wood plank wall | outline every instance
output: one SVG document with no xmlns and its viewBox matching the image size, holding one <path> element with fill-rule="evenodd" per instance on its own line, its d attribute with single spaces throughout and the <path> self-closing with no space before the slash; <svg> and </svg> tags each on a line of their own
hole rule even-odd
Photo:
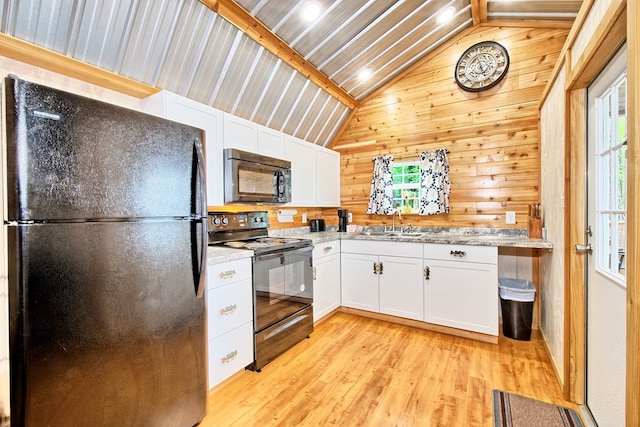
<svg viewBox="0 0 640 427">
<path fill-rule="evenodd" d="M 419 152 L 443 148 L 450 149 L 449 160 L 452 186 L 449 214 L 431 216 L 403 215 L 403 220 L 415 226 L 527 228 L 528 204 L 539 201 L 540 163 L 538 103 L 568 34 L 568 29 L 507 27 L 477 27 L 428 57 L 397 81 L 361 104 L 330 148 L 341 152 L 341 207 L 351 210 L 355 224 L 382 224 L 390 221 L 390 217 L 366 214 L 374 156 L 391 153 L 396 161 L 418 159 Z M 508 49 L 511 61 L 508 74 L 498 86 L 481 93 L 466 92 L 458 88 L 453 77 L 455 65 L 461 54 L 471 45 L 484 40 L 497 41 Z M 505 225 L 505 211 L 516 211 L 517 225 Z"/>
</svg>

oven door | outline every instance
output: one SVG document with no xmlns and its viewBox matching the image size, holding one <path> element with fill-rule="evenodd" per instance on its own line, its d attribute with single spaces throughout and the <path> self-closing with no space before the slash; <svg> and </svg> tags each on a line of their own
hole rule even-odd
<svg viewBox="0 0 640 427">
<path fill-rule="evenodd" d="M 303 248 L 253 256 L 253 271 L 255 322 L 255 331 L 258 332 L 310 305 L 313 301 L 312 254 L 313 246 Z"/>
</svg>

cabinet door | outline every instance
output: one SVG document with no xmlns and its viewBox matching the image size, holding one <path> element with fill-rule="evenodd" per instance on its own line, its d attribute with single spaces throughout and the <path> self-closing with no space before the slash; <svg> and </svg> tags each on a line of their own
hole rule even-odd
<svg viewBox="0 0 640 427">
<path fill-rule="evenodd" d="M 253 323 L 249 322 L 208 342 L 209 369 L 209 388 L 213 387 L 237 372 L 242 370 L 254 360 L 254 348 L 253 343 L 254 339 Z"/>
<path fill-rule="evenodd" d="M 294 137 L 285 136 L 285 158 L 291 162 L 292 199 L 291 206 L 311 206 L 315 205 L 316 199 L 315 188 L 316 190 L 316 147 L 312 144 Z"/>
<path fill-rule="evenodd" d="M 341 258 L 342 306 L 377 312 L 379 312 L 378 275 L 374 274 L 374 264 L 379 261 L 377 256 L 360 254 L 342 253 Z"/>
<path fill-rule="evenodd" d="M 208 335 L 209 339 L 213 339 L 248 322 L 251 322 L 253 318 L 253 303 L 251 278 L 232 283 L 207 290 L 207 317 Z"/>
<path fill-rule="evenodd" d="M 429 279 L 424 279 L 424 320 L 431 323 L 498 336 L 498 288 L 497 265 L 424 259 L 424 266 L 429 272 Z"/>
<path fill-rule="evenodd" d="M 316 160 L 317 173 L 316 192 L 317 206 L 326 206 L 331 207 L 336 206 L 340 206 L 340 153 L 321 147 L 317 147 Z"/>
<path fill-rule="evenodd" d="M 341 288 L 340 283 L 341 279 L 340 262 L 340 255 L 336 252 L 335 254 L 314 259 L 314 321 L 317 321 L 340 306 L 341 302 Z"/>
<path fill-rule="evenodd" d="M 284 150 L 284 135 L 282 132 L 258 125 L 258 153 L 274 158 L 283 159 L 285 155 Z"/>
<path fill-rule="evenodd" d="M 233 148 L 254 153 L 257 153 L 258 147 L 258 124 L 242 118 L 233 115 L 228 113 L 224 113 L 223 144 L 224 148 Z"/>
<path fill-rule="evenodd" d="M 222 263 L 210 265 L 208 267 L 207 278 L 208 288 L 210 289 L 247 279 L 251 280 L 252 276 L 252 262 L 250 258 L 243 258 Z"/>
<path fill-rule="evenodd" d="M 162 91 L 141 100 L 142 111 L 205 130 L 204 149 L 205 153 L 207 192 L 207 205 L 212 206 L 218 206 L 224 204 L 223 169 L 223 112 L 192 100 L 167 91 Z"/>
<path fill-rule="evenodd" d="M 380 313 L 392 315 L 422 321 L 424 316 L 423 300 L 422 265 L 422 259 L 398 257 L 385 257 L 379 257 L 382 264 L 382 271 L 379 277 L 379 297 Z"/>
</svg>

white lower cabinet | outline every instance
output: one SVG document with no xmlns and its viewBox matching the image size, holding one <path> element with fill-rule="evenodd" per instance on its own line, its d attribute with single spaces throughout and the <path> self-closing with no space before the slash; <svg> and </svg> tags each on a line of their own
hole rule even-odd
<svg viewBox="0 0 640 427">
<path fill-rule="evenodd" d="M 253 312 L 251 259 L 247 258 L 208 266 L 208 280 L 206 301 L 207 317 L 209 384 L 209 389 L 253 362 Z"/>
<path fill-rule="evenodd" d="M 342 306 L 392 315 L 417 320 L 423 320 L 423 298 L 421 244 L 394 242 L 349 241 L 345 239 L 342 243 L 341 251 L 342 287 Z"/>
<path fill-rule="evenodd" d="M 422 274 L 422 260 L 415 258 L 394 257 L 384 256 L 380 260 L 382 271 L 379 275 L 379 301 L 380 305 L 379 312 L 382 313 L 417 320 L 423 320 L 423 297 Z"/>
<path fill-rule="evenodd" d="M 430 323 L 498 336 L 498 296 L 497 247 L 492 247 L 433 244 L 424 244 L 424 320 Z"/>
<path fill-rule="evenodd" d="M 340 240 L 335 240 L 315 245 L 313 252 L 313 265 L 314 271 L 313 277 L 314 281 L 313 285 L 314 297 L 313 303 L 314 309 L 314 322 L 320 319 L 339 307 L 341 305 L 340 268 Z"/>
<path fill-rule="evenodd" d="M 341 297 L 343 306 L 369 311 L 378 312 L 379 308 L 378 277 L 374 272 L 374 266 L 378 261 L 379 256 L 356 253 L 344 253 L 344 247 L 341 256 L 341 278 L 342 286 Z M 341 243 L 349 243 L 345 241 Z"/>
</svg>

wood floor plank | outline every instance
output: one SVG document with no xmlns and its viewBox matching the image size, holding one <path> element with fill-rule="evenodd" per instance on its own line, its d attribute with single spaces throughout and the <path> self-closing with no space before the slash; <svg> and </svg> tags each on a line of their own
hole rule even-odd
<svg viewBox="0 0 640 427">
<path fill-rule="evenodd" d="M 574 408 L 572 404 L 563 400 L 561 390 L 541 339 L 535 330 L 531 341 L 517 341 L 501 337 L 498 344 L 486 343 L 345 313 L 338 312 L 316 326 L 311 338 L 303 341 L 264 368 L 261 373 L 245 371 L 209 394 L 208 415 L 201 423 L 202 427 L 249 426 L 429 426 L 493 426 L 492 390 L 499 389 Z"/>
</svg>

